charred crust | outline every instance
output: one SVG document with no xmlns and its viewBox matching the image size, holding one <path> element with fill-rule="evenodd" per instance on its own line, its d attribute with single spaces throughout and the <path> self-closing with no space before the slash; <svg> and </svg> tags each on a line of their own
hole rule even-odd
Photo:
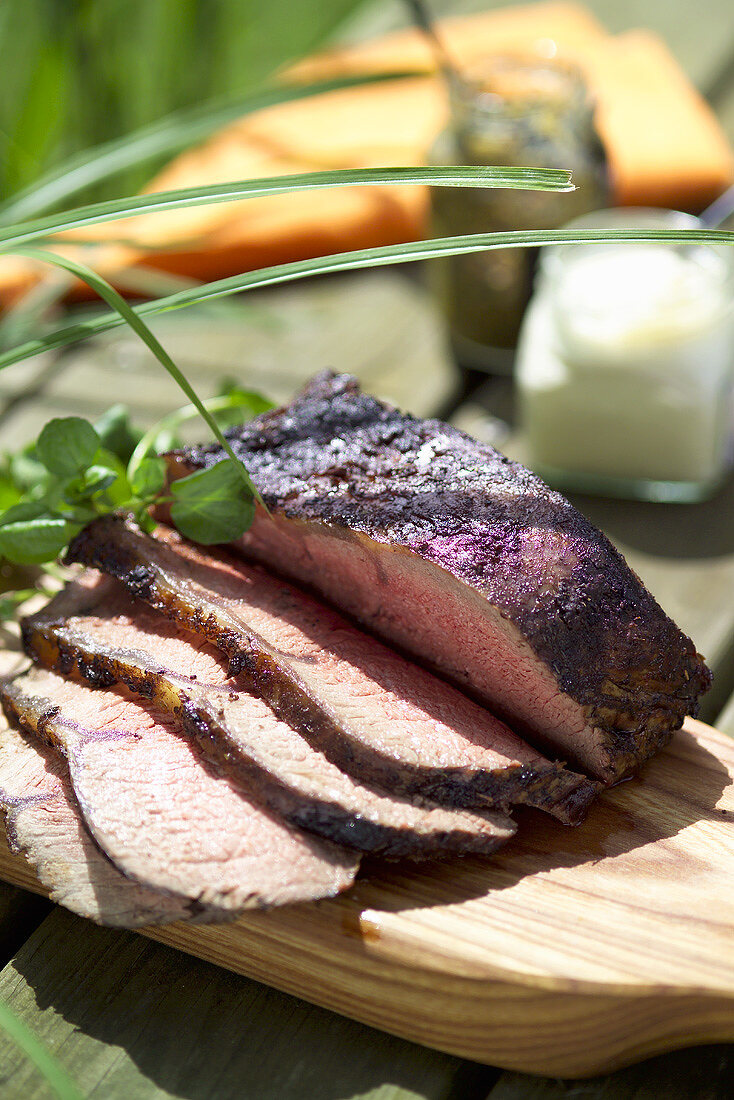
<svg viewBox="0 0 734 1100">
<path fill-rule="evenodd" d="M 213 711 L 198 704 L 181 688 L 168 682 L 160 675 L 110 655 L 92 655 L 76 640 L 72 642 L 59 637 L 60 626 L 54 624 L 48 637 L 32 632 L 28 638 L 33 654 L 47 667 L 58 669 L 62 660 L 69 673 L 94 686 L 100 682 L 122 685 L 171 716 L 182 732 L 196 742 L 210 767 L 220 773 L 236 775 L 250 787 L 256 798 L 291 824 L 321 837 L 358 850 L 390 857 L 428 858 L 444 851 L 469 852 L 488 852 L 494 850 L 502 839 L 488 831 L 461 829 L 440 834 L 368 821 L 346 807 L 326 799 L 310 798 L 290 788 L 286 780 L 273 774 L 255 760 L 229 746 L 227 733 Z M 33 646 L 36 640 L 45 644 Z"/>
<path fill-rule="evenodd" d="M 136 597 L 146 600 L 156 577 L 151 570 L 131 559 L 124 544 L 117 541 L 115 534 L 124 523 L 123 517 L 112 515 L 101 517 L 88 525 L 70 542 L 65 558 L 66 564 L 78 563 L 102 570 L 124 582 Z"/>
<path fill-rule="evenodd" d="M 617 756 L 624 771 L 629 735 L 645 730 L 643 750 L 649 754 L 697 708 L 699 696 L 709 688 L 712 676 L 693 644 L 664 613 L 608 539 L 562 497 L 525 468 L 438 420 L 418 420 L 362 393 L 354 377 L 324 372 L 289 406 L 269 412 L 227 434 L 232 447 L 246 465 L 270 510 L 288 519 L 346 529 L 379 542 L 406 548 L 445 570 L 487 598 L 517 628 L 566 693 L 584 709 L 589 725 L 603 731 L 613 772 Z M 224 457 L 220 447 L 215 444 L 173 453 L 169 459 L 172 476 L 212 465 Z M 547 563 L 553 583 L 544 586 L 542 563 Z M 535 575 L 527 560 L 540 562 Z"/>
</svg>

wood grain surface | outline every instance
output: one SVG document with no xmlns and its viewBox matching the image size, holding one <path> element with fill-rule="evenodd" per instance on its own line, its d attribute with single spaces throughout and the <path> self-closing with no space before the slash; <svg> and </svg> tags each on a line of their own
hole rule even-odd
<svg viewBox="0 0 734 1100">
<path fill-rule="evenodd" d="M 694 1044 L 734 1039 L 734 741 L 701 723 L 689 721 L 668 749 L 647 765 L 642 776 L 603 795 L 582 827 L 571 830 L 528 810 L 518 838 L 492 860 L 468 859 L 441 865 L 372 865 L 354 889 L 338 900 L 245 916 L 232 925 L 204 928 L 182 924 L 146 930 L 149 937 L 389 1032 L 455 1054 L 506 1068 L 570 1077 L 609 1070 L 662 1051 Z M 3 846 L 0 850 L 0 876 L 17 885 L 40 889 L 26 863 Z"/>
</svg>

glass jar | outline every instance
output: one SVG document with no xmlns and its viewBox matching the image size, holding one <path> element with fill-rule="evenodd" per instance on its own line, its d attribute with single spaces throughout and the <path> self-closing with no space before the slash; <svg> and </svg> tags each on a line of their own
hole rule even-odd
<svg viewBox="0 0 734 1100">
<path fill-rule="evenodd" d="M 574 217 L 610 204 L 605 154 L 593 124 L 593 107 L 580 72 L 566 63 L 532 57 L 497 56 L 452 85 L 450 125 L 435 142 L 428 160 L 434 165 L 455 164 L 564 168 L 572 171 L 575 192 L 559 193 L 504 189 L 431 188 L 431 228 L 433 236 L 558 227 Z M 520 325 L 531 291 L 537 250 L 518 247 L 432 260 L 429 275 L 447 320 L 456 356 L 462 365 L 477 369 L 509 373 Z"/>
<path fill-rule="evenodd" d="M 719 487 L 730 466 L 732 427 L 732 385 L 734 377 L 734 249 L 658 242 L 610 242 L 548 249 L 541 263 L 535 293 L 525 318 L 516 357 L 520 420 L 528 464 L 552 484 L 563 489 L 640 499 L 690 502 L 707 498 Z M 616 209 L 577 219 L 570 228 L 701 228 L 698 218 L 673 211 Z"/>
</svg>

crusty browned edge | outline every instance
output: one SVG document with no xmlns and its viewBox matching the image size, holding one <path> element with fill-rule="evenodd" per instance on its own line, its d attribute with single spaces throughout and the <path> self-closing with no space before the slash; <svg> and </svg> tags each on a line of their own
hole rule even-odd
<svg viewBox="0 0 734 1100">
<path fill-rule="evenodd" d="M 668 741 L 688 713 L 695 716 L 700 695 L 710 687 L 712 675 L 692 643 L 665 614 L 608 539 L 560 495 L 519 464 L 443 422 L 418 419 L 361 392 L 355 378 L 326 371 L 315 377 L 289 405 L 269 411 L 227 434 L 234 451 L 242 459 L 270 511 L 286 519 L 349 530 L 388 545 L 405 547 L 479 592 L 515 626 L 554 677 L 560 690 L 581 705 L 588 727 L 599 731 L 609 761 L 603 777 L 609 783 L 627 776 Z M 525 574 L 522 534 L 536 529 L 572 550 L 575 565 L 558 583 L 529 602 L 521 581 Z M 171 479 L 211 466 L 226 456 L 216 443 L 167 455 Z M 429 464 L 416 461 L 423 448 L 439 445 Z"/>
<path fill-rule="evenodd" d="M 291 824 L 347 847 L 392 859 L 427 859 L 449 854 L 489 854 L 503 844 L 503 838 L 458 829 L 450 833 L 425 835 L 368 821 L 331 801 L 310 800 L 289 787 L 285 778 L 275 776 L 244 755 L 231 741 L 225 727 L 220 724 L 215 709 L 193 702 L 180 687 L 165 680 L 163 676 L 127 663 L 111 655 L 101 655 L 63 637 L 63 624 L 44 623 L 37 627 L 30 618 L 22 622 L 24 649 L 36 662 L 65 676 L 75 677 L 93 686 L 104 687 L 123 685 L 133 693 L 171 716 L 184 733 L 195 740 L 207 757 L 222 771 L 238 776 L 268 806 Z"/>
<path fill-rule="evenodd" d="M 514 804 L 526 804 L 549 813 L 568 825 L 581 822 L 600 785 L 566 768 L 562 762 L 548 762 L 545 767 L 509 766 L 500 773 L 460 768 L 432 768 L 399 761 L 354 738 L 283 667 L 277 652 L 255 633 L 222 626 L 215 614 L 189 602 L 167 583 L 165 576 L 156 565 L 156 554 L 169 552 L 165 546 L 121 517 L 106 516 L 92 522 L 75 538 L 68 551 L 69 560 L 97 568 L 120 580 L 132 594 L 184 628 L 206 638 L 228 658 L 232 674 L 242 678 L 247 687 L 268 702 L 272 709 L 342 770 L 399 794 L 426 797 L 448 807 L 478 808 L 489 807 L 505 812 Z"/>
</svg>

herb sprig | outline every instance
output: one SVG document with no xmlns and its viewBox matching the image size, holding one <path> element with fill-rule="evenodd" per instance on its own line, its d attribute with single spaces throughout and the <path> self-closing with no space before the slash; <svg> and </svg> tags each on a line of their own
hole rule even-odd
<svg viewBox="0 0 734 1100">
<path fill-rule="evenodd" d="M 7 458 L 0 476 L 0 498 L 4 510 L 0 516 L 0 554 L 13 563 L 33 566 L 54 561 L 85 525 L 98 516 L 119 510 L 132 515 L 146 530 L 154 526 L 149 510 L 154 503 L 168 502 L 175 527 L 187 537 L 206 545 L 238 538 L 251 522 L 254 504 L 251 494 L 244 492 L 239 463 L 231 458 L 174 482 L 165 496 L 166 464 L 157 451 L 178 444 L 177 432 L 180 425 L 200 412 L 199 408 L 191 404 L 167 416 L 144 434 L 134 429 L 125 408 L 116 405 L 94 424 L 80 417 L 54 418 L 45 425 L 36 443 Z M 204 404 L 207 412 L 220 426 L 232 426 L 272 406 L 259 395 L 230 384 L 223 393 Z M 7 596 L 0 612 L 11 613 L 19 600 Z"/>
</svg>

